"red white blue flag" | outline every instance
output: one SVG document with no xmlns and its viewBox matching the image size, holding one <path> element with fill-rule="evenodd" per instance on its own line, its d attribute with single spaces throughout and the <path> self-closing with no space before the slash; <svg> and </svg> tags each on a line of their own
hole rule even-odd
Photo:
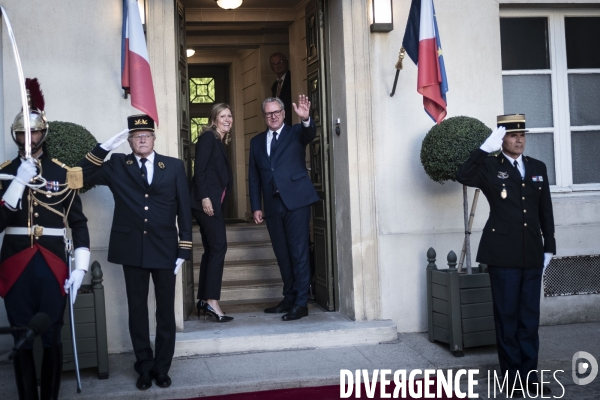
<svg viewBox="0 0 600 400">
<path fill-rule="evenodd" d="M 409 16 L 402 45 L 409 56 L 418 67 L 418 75 L 417 90 L 423 97 L 424 108 L 428 115 L 438 124 L 447 116 L 446 94 L 448 87 L 442 50 L 436 18 L 433 0 L 412 0 Z"/>
<path fill-rule="evenodd" d="M 158 126 L 159 122 L 153 84 L 145 37 L 139 11 L 137 0 L 123 0 L 122 56 L 121 62 L 122 70 L 121 80 L 123 89 L 128 90 L 131 96 L 131 105 L 151 117 Z"/>
</svg>

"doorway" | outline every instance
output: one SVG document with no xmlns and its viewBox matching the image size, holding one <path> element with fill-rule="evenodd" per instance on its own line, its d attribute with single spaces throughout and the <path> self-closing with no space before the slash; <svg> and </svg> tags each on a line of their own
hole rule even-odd
<svg viewBox="0 0 600 400">
<path fill-rule="evenodd" d="M 287 56 L 292 74 L 292 101 L 300 94 L 307 94 L 311 101 L 311 115 L 317 126 L 317 137 L 307 148 L 307 167 L 321 200 L 313 206 L 313 217 L 311 223 L 311 239 L 313 243 L 314 295 L 319 305 L 328 310 L 337 310 L 336 278 L 334 274 L 334 251 L 335 233 L 331 226 L 334 211 L 331 194 L 330 147 L 331 124 L 327 65 L 326 21 L 326 2 L 314 0 L 290 0 L 286 2 L 269 0 L 245 3 L 235 11 L 235 23 L 231 19 L 231 12 L 219 9 L 213 1 L 183 0 L 186 10 L 186 35 L 187 47 L 195 50 L 195 54 L 188 59 L 190 83 L 193 77 L 202 78 L 205 85 L 212 78 L 217 85 L 216 71 L 220 69 L 228 79 L 228 98 L 223 94 L 224 101 L 231 105 L 234 113 L 234 134 L 229 156 L 234 169 L 236 200 L 229 216 L 247 220 L 251 215 L 247 185 L 247 174 L 250 139 L 265 129 L 261 109 L 262 99 L 271 96 L 271 87 L 276 78 L 269 65 L 269 56 L 278 51 Z M 210 106 L 190 103 L 190 125 L 194 141 L 195 118 L 206 118 Z M 295 114 L 291 123 L 301 122 Z M 215 102 L 220 102 L 215 85 Z"/>
</svg>

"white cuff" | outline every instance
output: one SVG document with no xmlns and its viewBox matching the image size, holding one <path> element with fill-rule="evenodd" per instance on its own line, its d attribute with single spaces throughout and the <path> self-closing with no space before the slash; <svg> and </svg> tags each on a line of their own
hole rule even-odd
<svg viewBox="0 0 600 400">
<path fill-rule="evenodd" d="M 87 272 L 88 271 L 91 254 L 89 249 L 85 248 L 78 248 L 74 250 L 75 265 L 75 269 L 79 269 L 83 270 Z"/>
<path fill-rule="evenodd" d="M 307 121 L 303 121 L 303 120 L 301 121 L 303 126 L 305 127 L 309 127 L 310 125 L 310 116 Z"/>
<path fill-rule="evenodd" d="M 3 200 L 9 208 L 15 210 L 20 207 L 20 203 L 25 187 L 25 185 L 18 180 L 14 178 L 4 194 Z"/>
</svg>

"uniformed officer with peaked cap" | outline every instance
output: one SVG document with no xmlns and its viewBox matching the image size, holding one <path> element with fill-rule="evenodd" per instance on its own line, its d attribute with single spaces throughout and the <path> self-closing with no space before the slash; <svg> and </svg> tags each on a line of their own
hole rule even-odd
<svg viewBox="0 0 600 400">
<path fill-rule="evenodd" d="M 523 155 L 525 147 L 525 114 L 498 115 L 497 127 L 485 141 L 458 170 L 457 179 L 460 183 L 481 189 L 490 204 L 490 215 L 484 227 L 477 255 L 477 262 L 488 265 L 494 306 L 494 315 L 499 361 L 502 372 L 508 375 L 509 385 L 516 387 L 512 397 L 520 397 L 523 393 L 521 387 L 531 393 L 539 392 L 540 382 L 537 371 L 539 341 L 538 333 L 540 310 L 541 282 L 544 268 L 548 265 L 556 249 L 554 222 L 551 197 L 546 165 L 541 161 Z M 550 394 L 550 388 L 543 386 L 543 394 Z M 501 150 L 495 157 L 489 154 Z"/>
<path fill-rule="evenodd" d="M 108 261 L 123 265 L 129 312 L 129 329 L 136 359 L 134 367 L 139 375 L 136 385 L 140 390 L 149 389 L 154 379 L 159 387 L 168 387 L 172 383 L 168 373 L 174 352 L 175 342 L 175 320 L 174 307 L 176 275 L 185 259 L 190 259 L 192 247 L 192 219 L 187 180 L 183 162 L 178 159 L 161 155 L 154 151 L 154 121 L 148 115 L 136 115 L 128 117 L 128 128 L 105 142 L 96 146 L 80 163 L 83 169 L 85 183 L 108 186 L 113 194 L 115 206 L 109 244 Z M 156 300 L 156 317 L 157 321 L 155 351 L 151 349 L 147 302 L 150 274 L 154 284 Z M 127 139 L 133 152 L 129 154 L 113 153 L 109 160 L 104 160 L 109 152 L 120 146 Z"/>
</svg>

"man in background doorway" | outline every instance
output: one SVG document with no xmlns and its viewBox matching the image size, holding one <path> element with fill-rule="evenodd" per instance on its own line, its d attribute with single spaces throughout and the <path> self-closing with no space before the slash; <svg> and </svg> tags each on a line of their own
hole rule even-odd
<svg viewBox="0 0 600 400">
<path fill-rule="evenodd" d="M 289 68 L 289 63 L 285 55 L 279 52 L 270 55 L 270 65 L 273 72 L 277 75 L 277 79 L 273 84 L 271 88 L 272 96 L 278 98 L 283 102 L 285 109 L 285 118 L 284 120 L 285 124 L 291 126 L 292 124 L 291 75 Z"/>
</svg>

